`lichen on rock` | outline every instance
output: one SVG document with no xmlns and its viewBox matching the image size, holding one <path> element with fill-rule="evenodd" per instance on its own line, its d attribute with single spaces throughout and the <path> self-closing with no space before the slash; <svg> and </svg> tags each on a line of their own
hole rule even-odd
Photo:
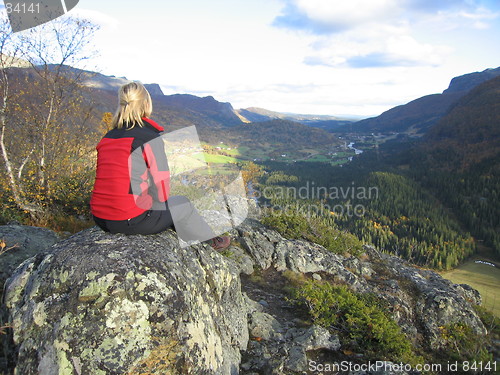
<svg viewBox="0 0 500 375">
<path fill-rule="evenodd" d="M 158 355 L 158 338 L 168 337 L 169 343 L 176 342 L 169 351 L 169 371 L 190 374 L 237 374 L 241 350 L 245 348 L 248 338 L 245 304 L 241 292 L 239 276 L 220 255 L 207 246 L 200 244 L 183 250 L 178 246 L 175 234 L 169 231 L 153 236 L 128 236 L 107 234 L 93 227 L 55 245 L 49 252 L 37 255 L 17 269 L 6 285 L 5 302 L 11 313 L 15 341 L 19 346 L 18 364 L 16 370 L 18 374 L 56 373 L 106 374 L 130 372 L 152 359 L 153 354 Z"/>
<path fill-rule="evenodd" d="M 13 328 L 13 338 L 18 350 L 16 374 L 48 374 L 105 375 L 109 374 L 240 375 L 256 374 L 297 375 L 307 370 L 308 360 L 319 353 L 342 359 L 343 350 L 350 343 L 342 341 L 340 332 L 311 322 L 286 296 L 287 276 L 294 275 L 299 279 L 343 284 L 355 293 L 377 295 L 389 306 L 389 314 L 413 344 L 423 350 L 439 350 L 444 344 L 440 329 L 443 325 L 458 322 L 465 324 L 477 335 L 487 331 L 471 305 L 480 303 L 480 295 L 470 287 L 452 284 L 434 272 L 416 268 L 398 258 L 381 253 L 367 246 L 362 258 L 346 257 L 332 253 L 320 245 L 298 240 L 290 240 L 252 220 L 248 220 L 231 232 L 235 244 L 219 253 L 204 243 L 181 248 L 173 231 L 147 236 L 112 235 L 95 228 L 88 229 L 58 243 L 21 264 L 6 283 L 5 301 Z"/>
</svg>

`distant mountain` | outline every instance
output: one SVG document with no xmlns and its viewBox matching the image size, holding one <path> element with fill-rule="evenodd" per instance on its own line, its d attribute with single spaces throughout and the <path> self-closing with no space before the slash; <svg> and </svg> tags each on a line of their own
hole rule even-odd
<svg viewBox="0 0 500 375">
<path fill-rule="evenodd" d="M 255 107 L 251 107 L 249 108 L 236 110 L 240 115 L 248 120 L 247 122 L 259 122 L 268 121 L 274 119 L 280 119 L 293 121 L 297 122 L 306 121 L 317 121 L 336 120 L 340 120 L 338 117 L 327 115 L 296 114 L 292 113 L 284 113 L 272 111 L 266 109 Z"/>
<path fill-rule="evenodd" d="M 99 73 L 88 71 L 81 71 L 84 76 L 83 83 L 87 86 L 93 88 L 110 91 L 117 92 L 120 87 L 125 84 L 132 81 L 124 77 L 107 76 Z M 144 85 L 152 96 L 163 96 L 164 94 L 159 85 L 155 83 L 151 84 L 144 84 Z M 79 70 L 72 68 L 76 71 Z"/>
<path fill-rule="evenodd" d="M 500 255 L 500 230 L 499 223 L 500 201 L 499 197 L 500 187 L 500 75 L 476 86 L 450 106 L 448 111 L 419 139 L 404 137 L 386 142 L 375 149 L 368 150 L 342 169 L 349 177 L 376 172 L 386 176 L 392 175 L 394 180 L 380 188 L 381 198 L 369 203 L 367 213 L 372 208 L 379 210 L 375 219 L 370 220 L 389 222 L 388 227 L 393 233 L 397 233 L 397 222 L 401 216 L 397 211 L 406 205 L 409 218 L 420 211 L 430 220 L 438 231 L 445 229 L 442 233 L 446 236 L 455 231 L 459 233 L 471 233 L 481 245 L 495 249 L 496 254 Z M 445 262 L 460 260 L 462 250 L 466 248 L 465 243 L 454 249 L 447 246 L 458 237 L 454 237 L 451 242 L 446 242 L 442 248 L 450 258 Z M 411 188 L 422 189 L 422 194 L 414 195 L 406 193 L 402 185 L 396 189 L 398 179 L 406 180 Z M 426 212 L 433 209 L 421 209 L 430 203 L 441 212 L 434 221 Z M 425 232 L 423 222 L 409 220 L 409 229 Z M 437 234 L 428 232 L 417 240 L 431 243 Z M 379 186 L 382 180 L 376 180 L 369 186 Z M 354 230 L 362 235 L 358 225 Z M 445 225 L 437 224 L 443 218 Z M 438 245 L 430 253 L 443 245 Z M 375 233 L 372 239 L 380 235 Z"/>
<path fill-rule="evenodd" d="M 100 73 L 89 71 L 82 70 L 74 68 L 70 68 L 74 73 L 83 75 L 83 84 L 89 87 L 96 89 L 112 91 L 116 93 L 121 86 L 131 81 L 125 77 L 107 76 Z"/>
<path fill-rule="evenodd" d="M 218 101 L 211 96 L 203 97 L 186 94 L 165 95 L 158 84 L 145 84 L 153 99 L 155 116 L 161 120 L 171 124 L 175 127 L 194 125 L 201 127 L 236 126 L 243 123 L 266 122 L 276 119 L 281 119 L 300 123 L 314 127 L 322 128 L 326 130 L 352 123 L 353 119 L 342 119 L 334 116 L 322 115 L 312 115 L 281 113 L 255 107 L 235 110 L 230 103 Z M 112 92 L 115 98 L 118 88 L 129 81 L 126 77 L 107 76 L 99 73 L 72 68 L 68 68 L 71 73 L 83 75 L 83 83 L 94 90 L 98 96 L 104 95 L 108 100 L 109 93 L 97 93 L 97 91 L 103 91 Z M 113 112 L 115 108 L 108 110 Z"/>
<path fill-rule="evenodd" d="M 164 94 L 159 84 L 154 83 L 152 84 L 144 84 L 144 85 L 152 97 L 159 96 L 164 96 Z"/>
<path fill-rule="evenodd" d="M 173 95 L 166 95 L 156 98 L 156 103 L 166 110 L 171 109 L 181 110 L 188 113 L 195 113 L 203 115 L 207 119 L 212 120 L 205 124 L 202 122 L 196 125 L 203 126 L 213 124 L 214 122 L 224 126 L 233 126 L 241 124 L 242 122 L 235 112 L 231 104 L 217 101 L 211 96 L 201 97 L 185 94 L 177 94 Z"/>
<path fill-rule="evenodd" d="M 279 119 L 297 122 L 302 124 L 327 130 L 333 129 L 354 122 L 354 119 L 340 118 L 335 116 L 325 115 L 298 114 L 290 113 L 284 113 L 272 111 L 266 109 L 254 107 L 243 109 L 237 109 L 236 112 L 240 117 L 243 122 L 264 122 L 276 119 Z"/>
<path fill-rule="evenodd" d="M 246 123 L 255 122 L 261 122 L 268 121 L 272 119 L 283 119 L 283 114 L 256 107 L 251 107 L 244 109 L 237 109 L 236 112 L 240 117 L 242 121 Z"/>
<path fill-rule="evenodd" d="M 475 87 L 486 81 L 488 81 L 500 75 L 500 67 L 495 69 L 487 69 L 482 72 L 477 72 L 463 75 L 452 79 L 448 89 L 443 92 L 445 94 L 455 92 L 467 92 L 471 90 Z"/>
<path fill-rule="evenodd" d="M 398 106 L 383 113 L 380 116 L 359 121 L 349 126 L 348 132 L 403 132 L 419 134 L 423 134 L 435 124 L 448 112 L 449 108 L 472 89 L 478 85 L 495 77 L 500 75 L 500 67 L 495 69 L 488 69 L 482 72 L 473 73 L 453 78 L 448 88 L 441 94 L 428 95 L 410 102 L 404 105 Z M 337 131 L 342 131 L 345 129 L 341 129 Z"/>
<path fill-rule="evenodd" d="M 245 113 L 249 118 L 241 116 L 241 110 L 235 110 L 230 103 L 220 102 L 211 96 L 201 97 L 185 94 L 164 95 L 158 84 L 145 84 L 151 94 L 153 101 L 154 112 L 152 117 L 169 130 L 173 130 L 187 126 L 195 125 L 202 140 L 217 143 L 222 140 L 231 142 L 235 144 L 255 145 L 264 143 L 281 144 L 284 148 L 291 146 L 300 147 L 333 145 L 339 143 L 336 137 L 320 129 L 316 129 L 296 122 L 280 119 L 285 117 L 307 121 L 334 119 L 330 116 L 296 115 L 285 114 L 254 108 L 247 109 Z M 119 87 L 130 80 L 123 77 L 106 76 L 98 73 L 88 72 L 79 72 L 86 77 L 85 84 L 92 88 L 92 95 L 101 112 L 114 112 L 116 104 L 116 93 Z"/>
<path fill-rule="evenodd" d="M 242 123 L 230 104 L 218 102 L 212 96 L 201 98 L 196 96 L 179 94 L 173 95 L 165 95 L 157 83 L 144 84 L 152 96 L 154 110 L 153 117 L 163 124 L 168 125 L 172 129 L 193 125 L 200 127 L 214 127 L 238 125 Z M 67 74 L 80 77 L 84 85 L 90 89 L 90 95 L 95 103 L 96 110 L 102 113 L 115 111 L 117 103 L 117 92 L 122 85 L 132 81 L 124 77 L 108 76 L 100 73 L 67 67 Z"/>
<path fill-rule="evenodd" d="M 150 93 L 153 99 L 154 111 L 154 115 L 160 119 L 171 123 L 175 126 L 183 126 L 194 125 L 202 127 L 207 126 L 231 126 L 241 124 L 242 122 L 234 110 L 230 103 L 222 103 L 209 96 L 203 98 L 192 95 L 183 94 L 165 95 L 158 84 L 153 83 L 151 84 L 144 84 Z M 96 90 L 112 91 L 115 96 L 120 86 L 131 81 L 124 77 L 107 76 L 99 73 L 84 71 L 80 71 L 84 76 L 84 84 Z M 71 68 L 74 72 L 79 70 Z M 113 112 L 114 108 L 109 111 Z M 113 106 L 117 105 L 113 102 Z"/>
<path fill-rule="evenodd" d="M 451 107 L 449 112 L 433 127 L 429 130 L 424 139 L 421 147 L 431 160 L 431 164 L 437 167 L 442 167 L 452 170 L 471 168 L 484 160 L 500 157 L 500 76 L 483 83 L 474 88 Z"/>
<path fill-rule="evenodd" d="M 500 201 L 499 197 L 500 187 L 500 77 L 496 77 L 477 86 L 451 107 L 449 112 L 427 133 L 410 157 L 410 167 L 418 182 L 431 189 L 442 202 L 452 209 L 454 214 L 471 233 L 485 245 L 495 250 L 497 255 L 500 255 L 500 228 L 499 223 Z"/>
<path fill-rule="evenodd" d="M 6 67 L 23 68 L 27 68 L 31 66 L 31 64 L 27 61 L 23 59 L 16 57 L 4 54 L 0 54 L 0 59 L 2 62 L 2 66 Z"/>
</svg>

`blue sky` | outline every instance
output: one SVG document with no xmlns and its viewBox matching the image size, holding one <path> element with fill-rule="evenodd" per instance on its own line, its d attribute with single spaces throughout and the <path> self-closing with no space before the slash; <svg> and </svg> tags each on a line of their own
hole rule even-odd
<svg viewBox="0 0 500 375">
<path fill-rule="evenodd" d="M 101 55 L 91 62 L 102 72 L 148 83 L 158 82 L 167 94 L 188 93 L 201 96 L 212 95 L 218 100 L 231 102 L 236 109 L 255 106 L 278 111 L 321 114 L 371 116 L 424 95 L 443 91 L 454 76 L 500 66 L 500 0 L 215 0 L 113 1 L 81 0 L 72 12 L 90 18 L 102 26 L 95 40 Z"/>
</svg>

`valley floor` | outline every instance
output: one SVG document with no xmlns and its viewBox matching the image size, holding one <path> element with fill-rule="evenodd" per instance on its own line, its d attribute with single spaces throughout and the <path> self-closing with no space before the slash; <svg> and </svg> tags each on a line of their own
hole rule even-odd
<svg viewBox="0 0 500 375">
<path fill-rule="evenodd" d="M 484 307 L 495 314 L 495 316 L 500 317 L 500 269 L 498 259 L 493 256 L 491 250 L 481 246 L 479 253 L 474 256 L 470 259 L 453 270 L 441 273 L 444 278 L 448 279 L 457 284 L 467 284 L 478 290 L 482 297 Z M 490 263 L 496 266 L 476 262 L 481 261 Z"/>
</svg>

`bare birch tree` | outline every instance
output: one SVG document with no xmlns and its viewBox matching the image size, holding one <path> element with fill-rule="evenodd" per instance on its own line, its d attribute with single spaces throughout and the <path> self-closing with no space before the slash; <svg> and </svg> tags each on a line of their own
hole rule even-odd
<svg viewBox="0 0 500 375">
<path fill-rule="evenodd" d="M 97 27 L 88 21 L 67 17 L 63 17 L 44 25 L 19 34 L 13 34 L 5 20 L 0 25 L 0 150 L 4 168 L 5 179 L 15 205 L 36 219 L 45 213 L 49 204 L 55 181 L 65 172 L 72 169 L 71 163 L 77 162 L 78 157 L 83 151 L 85 137 L 89 137 L 89 131 L 85 128 L 91 117 L 91 107 L 84 104 L 82 80 L 82 70 L 70 68 L 89 58 L 93 52 L 89 49 Z"/>
</svg>

